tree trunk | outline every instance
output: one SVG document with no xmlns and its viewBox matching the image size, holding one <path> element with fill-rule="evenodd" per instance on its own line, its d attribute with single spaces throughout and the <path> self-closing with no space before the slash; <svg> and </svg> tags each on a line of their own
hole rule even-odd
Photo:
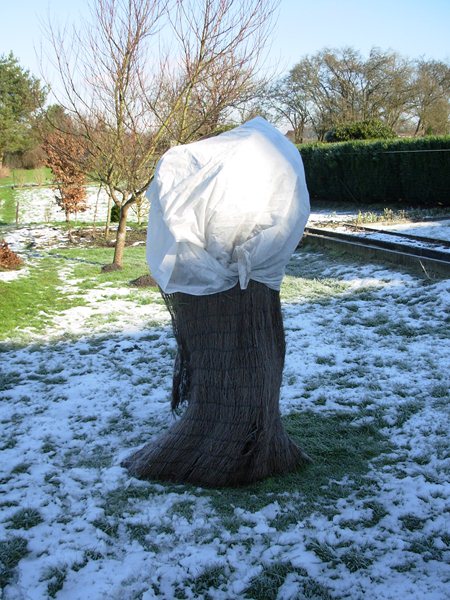
<svg viewBox="0 0 450 600">
<path fill-rule="evenodd" d="M 414 137 L 417 137 L 419 133 L 420 129 L 422 125 L 422 120 L 419 118 L 414 134 Z"/>
<path fill-rule="evenodd" d="M 105 233 L 105 239 L 107 239 L 109 235 L 110 224 L 111 214 L 111 206 L 112 200 L 110 195 L 108 193 L 108 198 L 107 215 L 105 229 L 104 235 Z"/>
<path fill-rule="evenodd" d="M 303 143 L 304 131 L 305 126 L 303 122 L 302 124 L 297 126 L 294 130 L 294 136 L 295 144 L 301 144 Z"/>
<path fill-rule="evenodd" d="M 172 317 L 174 331 L 178 344 L 178 354 L 175 365 L 172 398 L 173 409 L 186 400 L 187 406 L 181 418 L 165 433 L 126 459 L 123 464 L 133 476 L 144 479 L 168 480 L 210 486 L 237 486 L 251 483 L 269 476 L 291 471 L 310 460 L 287 435 L 282 424 L 279 411 L 279 397 L 285 351 L 285 343 L 279 293 L 260 283 L 250 281 L 248 288 L 242 291 L 238 285 L 228 291 L 206 296 L 196 296 L 180 293 L 163 295 Z"/>
<path fill-rule="evenodd" d="M 68 238 L 71 243 L 73 242 L 72 231 L 70 218 L 70 214 L 66 209 L 65 211 L 65 215 L 68 232 Z"/>
<path fill-rule="evenodd" d="M 117 231 L 114 256 L 113 263 L 116 267 L 122 268 L 123 262 L 123 255 L 125 246 L 126 236 L 126 230 L 127 216 L 130 205 L 127 201 L 121 208 L 120 213 L 120 217 Z"/>
</svg>

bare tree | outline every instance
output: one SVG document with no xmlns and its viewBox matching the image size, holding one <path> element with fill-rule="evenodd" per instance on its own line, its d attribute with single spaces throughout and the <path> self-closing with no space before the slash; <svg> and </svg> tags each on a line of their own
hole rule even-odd
<svg viewBox="0 0 450 600">
<path fill-rule="evenodd" d="M 294 143 L 302 143 L 304 139 L 305 128 L 311 120 L 310 110 L 311 110 L 309 99 L 305 87 L 300 83 L 299 79 L 293 77 L 292 72 L 273 85 L 267 95 L 267 100 L 275 120 L 279 123 L 285 121 L 292 129 Z"/>
<path fill-rule="evenodd" d="M 449 120 L 450 112 L 450 66 L 442 61 L 426 61 L 422 59 L 416 62 L 414 84 L 413 89 L 414 93 L 412 114 L 417 120 L 415 134 L 447 134 L 450 129 L 450 124 Z"/>
<path fill-rule="evenodd" d="M 392 128 L 397 128 L 407 116 L 407 111 L 411 101 L 413 66 L 410 60 L 402 57 L 394 52 L 386 52 L 373 47 L 368 58 L 364 63 L 364 84 L 361 90 L 362 94 L 362 120 L 373 119 L 380 119 Z"/>
<path fill-rule="evenodd" d="M 142 197 L 151 181 L 157 160 L 170 145 L 187 143 L 213 131 L 226 117 L 230 109 L 255 94 L 258 63 L 270 29 L 271 18 L 279 0 L 115 0 L 94 0 L 90 24 L 68 33 L 49 26 L 48 33 L 62 86 L 62 95 L 58 100 L 78 123 L 80 134 L 85 141 L 87 152 L 81 168 L 105 188 L 120 211 L 113 263 L 107 268 L 121 268 L 123 259 L 129 208 Z"/>
<path fill-rule="evenodd" d="M 378 119 L 393 127 L 398 125 L 410 106 L 412 94 L 411 78 L 412 68 L 409 61 L 392 52 L 385 52 L 373 47 L 367 60 L 356 50 L 352 48 L 324 49 L 314 55 L 304 57 L 275 88 L 272 96 L 274 112 L 290 123 L 298 139 L 302 138 L 302 133 L 306 124 L 311 124 L 319 140 L 323 139 L 326 132 L 340 123 Z"/>
<path fill-rule="evenodd" d="M 311 125 L 319 140 L 323 138 L 326 132 L 331 126 L 333 121 L 331 113 L 331 95 L 322 73 L 321 58 L 317 55 L 315 56 L 307 56 L 296 65 L 292 69 L 289 74 L 288 89 L 290 83 L 292 88 L 304 96 L 300 105 L 302 115 L 307 111 L 310 119 Z M 300 121 L 303 119 L 300 115 Z"/>
</svg>

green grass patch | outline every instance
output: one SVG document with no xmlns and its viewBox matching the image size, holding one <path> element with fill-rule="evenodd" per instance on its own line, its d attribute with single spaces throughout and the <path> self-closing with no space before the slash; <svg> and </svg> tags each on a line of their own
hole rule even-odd
<svg viewBox="0 0 450 600">
<path fill-rule="evenodd" d="M 48 581 L 47 588 L 48 598 L 55 598 L 57 594 L 63 587 L 64 583 L 67 573 L 67 567 L 52 567 L 45 572 L 43 578 Z"/>
<path fill-rule="evenodd" d="M 52 180 L 51 170 L 45 166 L 40 168 L 30 169 L 24 169 L 20 168 L 14 169 L 10 169 L 10 174 L 6 177 L 0 178 L 0 186 L 20 186 L 26 184 L 44 185 Z"/>
<path fill-rule="evenodd" d="M 16 214 L 16 210 L 15 189 L 8 187 L 0 188 L 0 225 L 9 225 L 15 223 Z M 1 234 L 0 237 L 1 240 Z"/>
<path fill-rule="evenodd" d="M 31 465 L 31 463 L 24 462 L 18 464 L 11 470 L 11 474 L 21 474 L 26 473 L 28 472 Z"/>
<path fill-rule="evenodd" d="M 285 529 L 318 510 L 330 515 L 335 514 L 335 507 L 338 499 L 346 497 L 359 490 L 370 496 L 372 483 L 367 476 L 372 459 L 379 456 L 390 449 L 387 441 L 378 429 L 369 424 L 356 425 L 352 414 L 347 413 L 331 414 L 308 412 L 291 414 L 283 419 L 286 429 L 293 439 L 304 449 L 314 462 L 306 467 L 295 472 L 282 476 L 270 478 L 260 483 L 239 489 L 213 490 L 209 492 L 213 506 L 222 517 L 229 519 L 234 513 L 235 508 L 256 512 L 276 499 L 284 510 L 277 516 L 272 524 L 275 528 Z"/>
<path fill-rule="evenodd" d="M 170 512 L 173 515 L 177 515 L 185 518 L 187 521 L 191 522 L 193 518 L 194 512 L 194 506 L 192 501 L 185 500 L 187 501 L 182 501 L 174 503 L 171 507 Z"/>
<path fill-rule="evenodd" d="M 402 523 L 402 527 L 407 530 L 412 531 L 418 531 L 423 529 L 426 522 L 426 520 L 416 516 L 412 514 L 408 514 L 399 518 Z"/>
<path fill-rule="evenodd" d="M 314 552 L 319 559 L 323 562 L 332 564 L 334 567 L 338 562 L 338 560 L 335 548 L 324 542 L 320 542 L 316 539 L 312 539 L 307 545 L 307 550 Z"/>
<path fill-rule="evenodd" d="M 358 492 L 370 498 L 373 493 L 373 481 L 367 476 L 370 466 L 370 460 L 390 450 L 388 442 L 376 428 L 370 425 L 357 425 L 353 423 L 354 416 L 348 413 L 334 414 L 317 414 L 310 411 L 300 414 L 292 414 L 284 418 L 285 427 L 291 436 L 314 460 L 313 464 L 288 475 L 273 477 L 259 483 L 235 489 L 216 489 L 204 490 L 200 494 L 208 496 L 214 508 L 218 513 L 225 528 L 230 529 L 229 524 L 236 519 L 235 509 L 240 508 L 245 511 L 256 512 L 276 500 L 283 510 L 270 525 L 279 530 L 286 530 L 292 525 L 320 510 L 331 517 L 337 512 L 335 508 L 338 500 Z M 179 488 L 171 484 L 162 484 L 166 492 L 179 492 Z M 183 486 L 184 490 L 199 496 L 199 490 L 190 486 Z M 139 496 L 145 496 L 145 490 L 139 490 Z M 108 501 L 107 506 L 111 507 L 115 503 Z"/>
<path fill-rule="evenodd" d="M 189 588 L 196 598 L 204 597 L 203 594 L 207 594 L 206 598 L 212 598 L 208 593 L 209 589 L 217 590 L 226 585 L 227 581 L 227 574 L 225 568 L 219 565 L 213 566 L 206 569 L 197 577 L 193 581 L 189 582 Z"/>
<path fill-rule="evenodd" d="M 418 400 L 414 400 L 397 406 L 396 417 L 396 421 L 395 425 L 398 427 L 401 427 L 414 416 L 421 411 L 424 405 L 423 401 Z"/>
<path fill-rule="evenodd" d="M 34 527 L 43 522 L 43 518 L 38 510 L 30 508 L 21 509 L 14 514 L 9 521 L 8 528 L 15 529 L 30 529 Z"/>
<path fill-rule="evenodd" d="M 363 506 L 366 508 L 370 509 L 372 513 L 370 518 L 365 520 L 365 525 L 369 527 L 377 525 L 384 517 L 388 515 L 386 508 L 380 503 L 376 500 L 371 499 L 365 502 Z"/>
<path fill-rule="evenodd" d="M 308 576 L 307 572 L 304 568 L 295 567 L 289 563 L 278 562 L 273 564 L 265 565 L 261 573 L 253 578 L 244 592 L 244 598 L 254 600 L 277 600 L 280 588 L 284 583 L 289 575 L 298 585 L 298 593 L 295 597 L 302 600 L 332 600 L 332 597 L 327 589 L 312 578 Z"/>
<path fill-rule="evenodd" d="M 345 292 L 349 285 L 338 280 L 330 278 L 309 278 L 292 275 L 286 275 L 281 286 L 281 298 L 284 302 L 307 301 L 325 300 Z"/>
<path fill-rule="evenodd" d="M 21 537 L 13 537 L 9 539 L 0 541 L 0 589 L 3 589 L 9 582 L 13 574 L 15 568 L 22 558 L 23 558 L 29 553 L 27 540 Z"/>
<path fill-rule="evenodd" d="M 0 391 L 5 391 L 13 388 L 18 384 L 19 384 L 22 378 L 21 373 L 17 371 L 9 371 L 11 372 L 4 371 L 0 371 Z"/>
<path fill-rule="evenodd" d="M 41 260 L 38 264 L 31 266 L 29 274 L 9 282 L 0 282 L 0 296 L 2 300 L 2 318 L 0 322 L 0 340 L 8 338 L 13 334 L 16 339 L 23 337 L 22 329 L 29 328 L 37 332 L 44 332 L 51 322 L 51 316 L 76 305 L 84 304 L 81 294 L 78 298 L 70 297 L 59 288 L 64 283 L 59 276 L 58 269 L 61 265 L 60 261 L 48 257 Z"/>
<path fill-rule="evenodd" d="M 128 285 L 130 281 L 148 272 L 144 247 L 128 247 L 126 251 L 123 270 L 103 273 L 100 267 L 113 261 L 113 248 L 72 248 L 55 250 L 35 264 L 29 267 L 30 273 L 10 282 L 0 282 L 0 295 L 2 299 L 2 318 L 0 322 L 0 341 L 13 336 L 20 340 L 25 336 L 21 331 L 25 328 L 30 329 L 37 333 L 42 332 L 51 324 L 52 316 L 72 307 L 84 305 L 83 292 L 107 284 L 114 286 Z M 79 280 L 75 292 L 61 289 L 65 283 L 58 272 L 66 266 L 73 268 L 71 276 Z M 149 288 L 132 288 L 130 299 L 148 298 Z"/>
<path fill-rule="evenodd" d="M 367 569 L 372 563 L 372 559 L 365 554 L 363 549 L 357 549 L 353 548 L 341 556 L 341 560 L 349 570 L 349 571 L 353 573 L 359 570 L 363 569 Z"/>
<path fill-rule="evenodd" d="M 144 246 L 138 246 L 134 247 L 126 247 L 124 255 L 124 262 L 123 269 L 117 271 L 105 272 L 101 272 L 101 266 L 113 263 L 114 249 L 106 247 L 76 248 L 70 248 L 54 250 L 50 254 L 59 258 L 74 266 L 73 277 L 80 280 L 77 287 L 81 290 L 93 288 L 100 284 L 108 282 L 115 284 L 127 284 L 132 280 L 140 276 L 148 273 Z M 133 291 L 141 291 L 137 289 Z"/>
<path fill-rule="evenodd" d="M 250 584 L 245 591 L 245 598 L 256 600 L 276 600 L 279 589 L 284 582 L 287 575 L 294 570 L 290 563 L 275 563 L 264 568 L 261 574 L 253 578 Z M 300 569 L 300 574 L 306 574 L 306 572 Z"/>
<path fill-rule="evenodd" d="M 86 456 L 82 456 L 78 459 L 77 464 L 78 467 L 92 469 L 98 469 L 108 467 L 111 465 L 112 459 L 112 455 L 108 448 L 104 448 L 101 446 L 94 446 L 89 452 Z M 81 433 L 79 439 L 86 439 L 83 437 L 87 434 Z"/>
<path fill-rule="evenodd" d="M 117 522 L 110 518 L 108 519 L 98 519 L 92 522 L 92 525 L 96 528 L 100 530 L 108 536 L 111 537 L 117 537 L 118 533 L 119 526 Z"/>
<path fill-rule="evenodd" d="M 127 524 L 126 527 L 127 533 L 130 539 L 138 542 L 145 550 L 150 551 L 157 553 L 159 552 L 159 547 L 151 541 L 152 539 L 152 529 L 148 526 L 140 524 Z"/>
<path fill-rule="evenodd" d="M 414 539 L 407 550 L 416 554 L 425 562 L 432 561 L 430 560 L 438 561 L 442 561 L 443 557 L 443 549 L 437 547 L 435 543 L 435 535 L 421 536 L 420 535 Z"/>
<path fill-rule="evenodd" d="M 144 485 L 140 486 L 130 486 L 126 488 L 118 488 L 107 493 L 104 497 L 104 508 L 106 516 L 117 516 L 122 515 L 124 511 L 129 511 L 133 502 L 139 500 L 151 500 L 153 497 L 153 493 L 150 485 Z"/>
</svg>

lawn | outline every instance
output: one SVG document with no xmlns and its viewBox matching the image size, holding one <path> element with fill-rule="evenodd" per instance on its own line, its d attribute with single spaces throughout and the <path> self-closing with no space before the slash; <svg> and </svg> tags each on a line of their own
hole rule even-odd
<svg viewBox="0 0 450 600">
<path fill-rule="evenodd" d="M 304 470 L 240 489 L 206 489 L 130 479 L 119 461 L 172 423 L 169 401 L 175 344 L 168 314 L 155 288 L 133 288 L 128 281 L 146 272 L 144 250 L 141 246 L 126 248 L 127 269 L 116 273 L 100 273 L 100 265 L 111 260 L 111 249 L 77 248 L 47 250 L 31 257 L 17 278 L 0 282 L 2 300 L 0 381 L 2 437 L 0 580 L 5 599 L 28 598 L 148 600 L 152 598 L 370 600 L 407 598 L 445 600 L 450 582 L 450 547 L 448 433 L 450 429 L 448 359 L 450 346 L 449 281 L 421 279 L 400 271 L 303 250 L 292 258 L 282 290 L 287 352 L 280 406 L 286 428 L 315 461 Z"/>
<path fill-rule="evenodd" d="M 9 186 L 4 188 L 0 188 L 0 225 L 6 225 L 14 223 L 16 215 L 16 211 L 15 190 Z"/>
<path fill-rule="evenodd" d="M 49 182 L 51 178 L 51 173 L 50 169 L 44 167 L 33 169 L 10 169 L 10 175 L 0 178 L 0 226 L 14 223 L 16 219 L 16 206 L 18 189 L 25 185 L 42 185 Z"/>
<path fill-rule="evenodd" d="M 42 185 L 52 180 L 51 170 L 46 167 L 41 167 L 39 168 L 31 169 L 13 168 L 9 169 L 10 172 L 8 176 L 0 178 L 0 188 L 4 186 L 15 186 L 19 187 L 24 184 L 29 185 L 29 184 Z M 1 198 L 1 191 L 0 196 Z"/>
</svg>

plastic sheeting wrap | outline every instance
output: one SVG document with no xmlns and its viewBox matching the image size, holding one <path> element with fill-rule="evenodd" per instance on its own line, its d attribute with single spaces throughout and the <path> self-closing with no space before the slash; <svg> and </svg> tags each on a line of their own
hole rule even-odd
<svg viewBox="0 0 450 600">
<path fill-rule="evenodd" d="M 301 157 L 296 147 L 264 119 L 258 117 L 243 125 L 221 135 L 183 146 L 174 147 L 164 154 L 157 166 L 154 179 L 147 193 L 151 204 L 147 243 L 147 258 L 152 275 L 165 293 L 181 292 L 194 295 L 207 295 L 227 290 L 239 283 L 245 290 L 250 279 L 262 283 L 275 290 L 279 290 L 287 263 L 300 240 L 309 215 L 309 199 Z"/>
</svg>

